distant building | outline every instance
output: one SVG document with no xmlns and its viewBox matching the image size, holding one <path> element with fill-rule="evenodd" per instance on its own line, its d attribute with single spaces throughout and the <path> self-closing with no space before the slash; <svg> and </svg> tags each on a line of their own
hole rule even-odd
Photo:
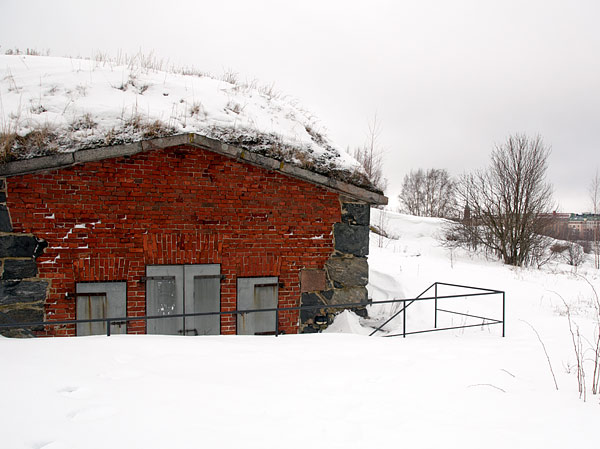
<svg viewBox="0 0 600 449">
<path fill-rule="evenodd" d="M 568 239 L 569 233 L 569 229 L 568 225 L 571 214 L 569 213 L 559 213 L 555 211 L 551 214 L 544 214 L 547 224 L 545 228 L 545 234 L 557 238 Z"/>
<path fill-rule="evenodd" d="M 542 218 L 546 218 L 547 223 L 543 234 L 556 238 L 564 240 L 594 240 L 594 230 L 600 233 L 600 214 L 596 214 L 586 213 L 582 214 L 568 213 L 560 213 L 554 212 L 551 214 L 544 214 Z"/>
<path fill-rule="evenodd" d="M 568 226 L 570 233 L 574 238 L 584 240 L 594 240 L 594 231 L 598 232 L 600 228 L 600 214 L 583 213 L 585 214 L 571 214 L 568 222 Z"/>
</svg>

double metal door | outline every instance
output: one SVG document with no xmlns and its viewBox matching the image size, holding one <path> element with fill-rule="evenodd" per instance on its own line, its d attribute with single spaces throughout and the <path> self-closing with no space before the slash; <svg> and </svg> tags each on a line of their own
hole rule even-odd
<svg viewBox="0 0 600 449">
<path fill-rule="evenodd" d="M 151 316 L 165 316 L 181 314 L 216 312 L 220 312 L 220 264 L 203 264 L 201 265 L 155 265 L 146 267 L 146 315 Z M 219 314 L 189 317 L 182 317 L 151 319 L 147 319 L 147 334 L 176 335 L 220 335 L 220 318 Z"/>
</svg>

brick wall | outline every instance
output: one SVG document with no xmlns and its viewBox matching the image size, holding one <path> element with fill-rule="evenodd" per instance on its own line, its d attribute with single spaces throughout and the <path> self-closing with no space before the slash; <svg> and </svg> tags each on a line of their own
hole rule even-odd
<svg viewBox="0 0 600 449">
<path fill-rule="evenodd" d="M 333 225 L 341 219 L 340 202 L 338 195 L 317 186 L 197 148 L 182 146 L 138 154 L 129 158 L 115 158 L 42 173 L 12 177 L 7 179 L 7 203 L 15 233 L 29 233 L 46 240 L 49 246 L 37 260 L 39 277 L 50 281 L 45 309 L 47 320 L 75 319 L 75 300 L 66 295 L 75 292 L 76 281 L 127 281 L 127 311 L 129 316 L 143 315 L 145 311 L 145 265 L 218 263 L 225 278 L 221 285 L 222 311 L 234 310 L 236 306 L 236 278 L 250 276 L 279 276 L 279 303 L 282 307 L 300 305 L 300 269 L 322 269 L 333 251 Z M 280 326 L 286 333 L 298 331 L 298 313 L 281 313 Z M 235 316 L 223 316 L 221 325 L 222 333 L 235 333 Z M 144 325 L 142 321 L 129 324 L 129 333 L 144 333 Z M 74 328 L 64 327 L 49 331 L 57 335 L 74 334 Z"/>
</svg>

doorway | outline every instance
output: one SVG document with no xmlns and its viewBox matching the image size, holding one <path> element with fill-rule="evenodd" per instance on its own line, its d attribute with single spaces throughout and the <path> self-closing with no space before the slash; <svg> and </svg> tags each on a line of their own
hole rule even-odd
<svg viewBox="0 0 600 449">
<path fill-rule="evenodd" d="M 220 312 L 220 264 L 199 264 L 197 265 L 150 265 L 146 267 L 146 315 L 151 316 L 166 316 L 187 313 L 197 313 Z M 220 314 L 202 316 L 147 319 L 147 334 L 176 335 L 220 335 Z"/>
<path fill-rule="evenodd" d="M 278 277 L 256 277 L 254 278 L 237 278 L 237 306 L 238 310 L 252 310 L 259 309 L 276 308 L 278 303 Z M 237 335 L 274 335 L 276 330 L 276 311 L 268 312 L 240 313 L 237 319 Z"/>
</svg>

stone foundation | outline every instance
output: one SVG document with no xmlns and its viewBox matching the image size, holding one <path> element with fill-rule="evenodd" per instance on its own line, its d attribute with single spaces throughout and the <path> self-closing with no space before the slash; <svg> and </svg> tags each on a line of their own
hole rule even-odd
<svg viewBox="0 0 600 449">
<path fill-rule="evenodd" d="M 333 228 L 334 242 L 334 251 L 326 263 L 324 270 L 309 270 L 315 272 L 320 272 L 323 279 L 323 284 L 308 282 L 309 277 L 313 279 L 320 275 L 313 273 L 305 275 L 308 270 L 304 271 L 301 277 L 301 305 L 320 306 L 324 307 L 310 310 L 302 310 L 300 318 L 301 324 L 301 333 L 315 333 L 325 328 L 332 323 L 334 317 L 345 309 L 326 307 L 330 305 L 343 304 L 364 303 L 368 301 L 368 295 L 366 287 L 368 280 L 368 267 L 367 258 L 369 247 L 369 230 L 370 208 L 368 204 L 343 200 L 342 205 L 341 223 L 335 223 Z M 367 316 L 364 306 L 349 309 L 363 316 Z"/>
<path fill-rule="evenodd" d="M 13 230 L 6 202 L 5 180 L 0 178 L 0 320 L 0 324 L 8 324 L 22 322 L 39 322 L 44 321 L 44 303 L 46 299 L 48 287 L 48 281 L 39 279 L 36 258 L 41 255 L 47 245 L 45 241 L 28 234 L 15 234 Z M 30 336 L 35 329 L 0 329 L 0 335 L 21 337 Z"/>
</svg>

